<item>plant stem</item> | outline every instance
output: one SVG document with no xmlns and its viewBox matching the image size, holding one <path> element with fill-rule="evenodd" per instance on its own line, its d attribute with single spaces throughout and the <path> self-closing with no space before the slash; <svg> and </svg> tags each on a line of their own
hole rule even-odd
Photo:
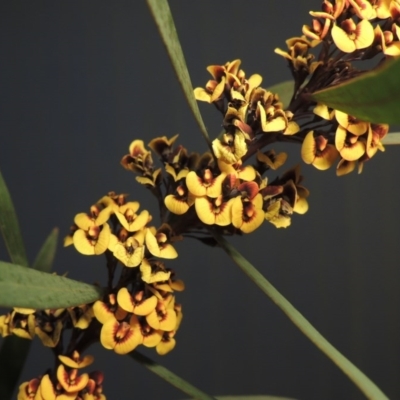
<svg viewBox="0 0 400 400">
<path fill-rule="evenodd" d="M 212 234 L 222 248 L 242 270 L 289 318 L 300 330 L 311 341 L 346 374 L 351 381 L 363 392 L 368 399 L 375 400 L 388 400 L 387 396 L 362 372 L 324 338 L 288 300 L 279 293 L 276 288 L 248 261 L 224 238 L 213 230 Z"/>
</svg>

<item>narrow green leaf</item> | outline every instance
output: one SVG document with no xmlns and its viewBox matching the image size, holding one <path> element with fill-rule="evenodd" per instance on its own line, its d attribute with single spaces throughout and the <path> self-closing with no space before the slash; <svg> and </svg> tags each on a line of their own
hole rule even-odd
<svg viewBox="0 0 400 400">
<path fill-rule="evenodd" d="M 279 293 L 263 275 L 248 261 L 228 242 L 219 234 L 213 232 L 213 235 L 223 249 L 252 281 L 287 315 L 297 328 L 329 358 L 333 361 L 366 396 L 369 400 L 388 400 L 387 396 L 362 372 L 326 340 L 285 297 Z"/>
<path fill-rule="evenodd" d="M 36 257 L 34 262 L 32 268 L 38 271 L 50 272 L 55 256 L 58 237 L 59 232 L 58 228 L 54 228 L 45 241 Z"/>
<path fill-rule="evenodd" d="M 379 67 L 345 83 L 313 93 L 312 96 L 316 101 L 322 102 L 333 108 L 357 117 L 362 120 L 378 123 L 386 123 L 393 124 L 400 123 L 400 115 L 399 111 L 400 105 L 400 57 L 396 57 L 395 59 L 389 60 Z"/>
<path fill-rule="evenodd" d="M 4 339 L 0 352 L 0 392 L 2 395 L 2 399 L 7 400 L 11 399 L 20 376 L 30 349 L 31 342 L 32 341 L 15 336 L 9 336 Z M 34 269 L 40 270 L 48 273 L 51 269 L 55 253 L 58 235 L 58 229 L 54 228 L 40 249 L 33 265 Z"/>
<path fill-rule="evenodd" d="M 184 393 L 193 398 L 199 400 L 215 400 L 215 398 L 203 392 L 195 387 L 191 384 L 172 372 L 166 368 L 158 364 L 154 361 L 142 354 L 136 351 L 129 353 L 129 354 L 133 359 L 170 384 L 180 390 Z"/>
<path fill-rule="evenodd" d="M 8 336 L 3 340 L 3 344 L 0 351 L 0 391 L 2 400 L 11 400 L 22 370 L 31 345 L 31 340 L 23 339 L 16 336 Z"/>
<path fill-rule="evenodd" d="M 387 145 L 396 145 L 400 144 L 400 132 L 391 132 L 393 133 L 388 133 L 384 139 L 382 139 L 382 144 Z"/>
<path fill-rule="evenodd" d="M 152 14 L 168 53 L 170 59 L 189 105 L 202 134 L 211 150 L 211 144 L 205 125 L 203 121 L 196 101 L 193 93 L 193 89 L 191 81 L 177 33 L 171 12 L 167 0 L 146 0 Z"/>
<path fill-rule="evenodd" d="M 0 306 L 9 307 L 22 307 L 40 309 L 52 309 L 70 307 L 93 302 L 101 298 L 102 294 L 102 289 L 98 287 L 60 276 L 25 268 L 18 265 L 0 261 Z"/>
<path fill-rule="evenodd" d="M 285 81 L 274 85 L 269 87 L 268 88 L 269 91 L 273 93 L 277 93 L 279 96 L 280 101 L 283 103 L 283 107 L 284 109 L 288 107 L 290 103 L 293 94 L 294 86 L 294 81 L 292 80 L 288 80 L 290 81 Z"/>
<path fill-rule="evenodd" d="M 5 182 L 0 171 L 0 230 L 5 242 L 5 244 L 12 262 L 26 267 L 28 266 L 28 262 L 16 214 L 14 206 L 9 192 Z"/>
</svg>

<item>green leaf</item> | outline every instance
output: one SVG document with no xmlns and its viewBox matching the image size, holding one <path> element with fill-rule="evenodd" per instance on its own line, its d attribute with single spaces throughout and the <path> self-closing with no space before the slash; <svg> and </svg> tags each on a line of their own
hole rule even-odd
<svg viewBox="0 0 400 400">
<path fill-rule="evenodd" d="M 58 228 L 54 228 L 43 244 L 33 263 L 32 268 L 38 271 L 50 272 L 55 256 L 58 237 L 59 232 Z"/>
<path fill-rule="evenodd" d="M 385 138 L 382 139 L 382 144 L 387 145 L 396 145 L 400 144 L 400 132 L 390 132 L 392 133 L 388 133 Z"/>
<path fill-rule="evenodd" d="M 368 399 L 384 400 L 388 400 L 387 396 L 362 372 L 327 341 L 283 295 L 279 293 L 275 287 L 248 261 L 224 238 L 212 230 L 213 235 L 223 249 L 242 270 L 290 319 L 298 329 L 344 372 L 353 383 L 365 394 Z"/>
<path fill-rule="evenodd" d="M 5 244 L 12 262 L 26 267 L 28 266 L 28 262 L 16 214 L 14 206 L 9 192 L 5 182 L 0 171 L 0 230 L 5 242 Z"/>
<path fill-rule="evenodd" d="M 400 100 L 399 96 L 400 90 L 400 57 L 396 57 L 395 59 L 386 61 L 383 65 L 356 78 L 339 85 L 313 93 L 312 98 L 317 101 L 366 121 L 381 123 L 395 124 L 400 123 Z"/>
<path fill-rule="evenodd" d="M 3 344 L 0 351 L 0 391 L 2 400 L 7 400 L 12 399 L 13 393 L 17 384 L 31 345 L 31 340 L 23 339 L 16 336 L 8 336 L 3 340 Z"/>
<path fill-rule="evenodd" d="M 277 93 L 279 96 L 280 101 L 283 103 L 283 108 L 285 109 L 289 106 L 291 99 L 293 95 L 294 85 L 294 81 L 292 80 L 288 80 L 290 81 L 285 81 L 274 85 L 269 87 L 268 88 L 269 91 L 273 93 Z"/>
<path fill-rule="evenodd" d="M 2 399 L 6 400 L 11 399 L 20 376 L 30 349 L 31 342 L 32 341 L 15 336 L 9 336 L 4 339 L 0 352 L 0 392 L 2 395 Z M 50 272 L 55 253 L 58 235 L 58 229 L 53 229 L 39 251 L 32 268 L 43 271 Z"/>
<path fill-rule="evenodd" d="M 167 0 L 147 0 L 147 2 L 167 51 L 176 74 L 188 103 L 202 134 L 211 150 L 211 143 L 205 126 L 203 121 L 195 98 L 193 93 L 193 89 L 182 49 L 179 40 L 171 12 Z"/>
<path fill-rule="evenodd" d="M 199 400 L 215 400 L 215 398 L 203 392 L 195 387 L 191 384 L 172 372 L 166 368 L 156 363 L 156 362 L 142 354 L 136 351 L 129 353 L 129 354 L 133 359 L 170 384 L 193 398 Z"/>
<path fill-rule="evenodd" d="M 9 307 L 20 307 L 40 309 L 52 309 L 70 307 L 93 302 L 101 298 L 102 294 L 102 289 L 98 287 L 60 276 L 25 268 L 21 266 L 0 261 L 0 306 Z"/>
</svg>

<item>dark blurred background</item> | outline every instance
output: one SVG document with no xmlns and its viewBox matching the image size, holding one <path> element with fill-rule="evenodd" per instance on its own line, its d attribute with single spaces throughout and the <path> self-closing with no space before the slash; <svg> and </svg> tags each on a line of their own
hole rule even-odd
<svg viewBox="0 0 400 400">
<path fill-rule="evenodd" d="M 133 139 L 142 138 L 146 143 L 156 136 L 180 134 L 179 141 L 190 150 L 203 151 L 206 147 L 185 101 L 145 1 L 35 1 L 3 0 L 0 4 L 0 166 L 15 203 L 30 261 L 34 258 L 43 241 L 53 227 L 58 226 L 62 237 L 67 234 L 75 213 L 87 211 L 89 206 L 110 190 L 126 193 L 156 214 L 156 201 L 118 164 Z M 279 230 L 266 223 L 255 233 L 231 241 L 315 326 L 318 330 L 363 371 L 392 399 L 400 398 L 400 228 L 400 190 L 396 173 L 400 167 L 400 148 L 389 147 L 365 166 L 364 173 L 337 178 L 334 169 L 324 172 L 302 165 L 306 185 L 311 191 L 309 212 L 303 216 L 294 216 L 291 227 Z M 297 330 L 281 311 L 254 286 L 220 249 L 205 248 L 197 242 L 188 240 L 176 246 L 180 257 L 169 264 L 186 283 L 186 291 L 177 295 L 185 313 L 175 350 L 165 357 L 158 357 L 153 350 L 144 352 L 205 391 L 214 394 L 273 394 L 305 400 L 364 398 L 353 384 Z M 186 1 L 170 0 L 170 4 L 194 86 L 202 86 L 209 78 L 206 66 L 240 58 L 248 76 L 257 72 L 263 75 L 265 87 L 290 78 L 286 62 L 272 52 L 275 47 L 285 48 L 286 38 L 300 35 L 302 25 L 312 22 L 307 11 L 320 9 L 320 1 L 266 0 L 248 1 Z M 88 351 L 96 357 L 94 367 L 105 372 L 104 390 L 108 399 L 181 399 L 185 396 L 146 370 L 130 358 L 119 356 L 96 345 Z M 106 272 L 102 257 L 85 257 L 59 243 L 54 269 L 78 280 L 105 282 Z M 42 373 L 52 362 L 52 353 L 35 339 L 21 381 L 28 380 Z M 212 107 L 200 104 L 209 133 L 214 137 L 220 130 L 221 117 Z M 292 144 L 287 169 L 300 161 L 300 148 Z M 7 259 L 5 248 L 0 246 L 0 259 Z"/>
</svg>

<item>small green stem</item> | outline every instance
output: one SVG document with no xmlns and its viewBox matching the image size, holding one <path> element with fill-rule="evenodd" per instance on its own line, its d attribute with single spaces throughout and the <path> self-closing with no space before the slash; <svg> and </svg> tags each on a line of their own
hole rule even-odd
<svg viewBox="0 0 400 400">
<path fill-rule="evenodd" d="M 192 385 L 166 368 L 158 364 L 149 358 L 142 354 L 136 351 L 128 353 L 132 358 L 163 379 L 180 390 L 184 393 L 193 398 L 199 400 L 216 400 L 215 398 L 203 392 Z"/>
<path fill-rule="evenodd" d="M 259 288 L 277 305 L 301 331 L 304 335 L 308 338 L 329 358 L 336 364 L 365 395 L 368 399 L 375 400 L 388 400 L 387 396 L 362 372 L 325 339 L 305 318 L 302 314 L 293 307 L 288 300 L 282 296 L 256 268 L 249 262 L 224 238 L 216 232 L 212 232 L 214 237 L 222 248 Z"/>
</svg>

